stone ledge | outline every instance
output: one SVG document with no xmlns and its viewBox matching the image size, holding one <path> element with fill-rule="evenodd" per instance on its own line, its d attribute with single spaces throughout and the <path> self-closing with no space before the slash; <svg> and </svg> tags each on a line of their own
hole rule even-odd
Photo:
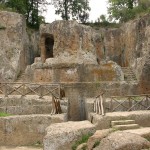
<svg viewBox="0 0 150 150">
<path fill-rule="evenodd" d="M 14 146 L 29 145 L 36 144 L 34 143 L 41 142 L 42 143 L 44 135 L 45 135 L 45 129 L 51 124 L 57 123 L 64 122 L 67 120 L 66 114 L 60 114 L 58 115 L 25 115 L 17 116 L 1 117 L 0 120 L 0 145 L 3 146 Z"/>
</svg>

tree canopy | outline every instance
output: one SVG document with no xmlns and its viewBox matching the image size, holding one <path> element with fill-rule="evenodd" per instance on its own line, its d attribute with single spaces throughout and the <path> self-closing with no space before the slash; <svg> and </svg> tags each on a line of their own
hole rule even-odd
<svg viewBox="0 0 150 150">
<path fill-rule="evenodd" d="M 56 10 L 55 11 L 56 14 L 61 15 L 62 19 L 67 20 L 71 19 L 75 19 L 83 23 L 85 23 L 89 17 L 89 13 L 90 9 L 88 0 L 53 0 L 52 4 L 53 4 Z"/>
<path fill-rule="evenodd" d="M 28 26 L 32 27 L 33 28 L 37 28 L 38 30 L 40 23 L 44 21 L 44 17 L 42 15 L 41 17 L 41 12 L 44 11 L 45 5 L 48 4 L 47 0 L 10 0 L 4 1 L 6 0 L 1 0 L 1 4 L 5 5 L 5 7 L 10 8 L 14 11 L 15 11 L 24 15 L 25 15 Z"/>
<path fill-rule="evenodd" d="M 149 11 L 150 7 L 150 0 L 108 0 L 109 7 L 108 8 L 108 12 L 110 20 L 117 20 L 121 22 L 125 22 L 131 19 L 132 19 L 138 14 L 142 12 L 144 12 Z"/>
</svg>

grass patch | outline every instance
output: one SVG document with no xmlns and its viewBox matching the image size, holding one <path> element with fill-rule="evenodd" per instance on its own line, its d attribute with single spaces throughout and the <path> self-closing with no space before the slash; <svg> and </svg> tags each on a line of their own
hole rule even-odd
<svg viewBox="0 0 150 150">
<path fill-rule="evenodd" d="M 115 132 L 120 130 L 113 127 L 112 130 L 112 132 Z"/>
<path fill-rule="evenodd" d="M 96 141 L 93 146 L 93 148 L 97 147 L 100 143 L 100 141 Z"/>
<path fill-rule="evenodd" d="M 11 116 L 11 114 L 3 113 L 5 112 L 0 112 L 0 117 L 4 117 Z"/>
<path fill-rule="evenodd" d="M 36 143 L 31 146 L 37 148 L 42 148 L 43 147 L 43 143 L 41 141 L 37 141 Z"/>
<path fill-rule="evenodd" d="M 90 133 L 86 135 L 82 135 L 82 138 L 74 143 L 72 147 L 72 150 L 76 150 L 79 145 L 83 143 L 86 143 L 88 140 L 90 136 L 91 138 L 92 134 Z M 84 150 L 84 148 L 82 149 Z M 85 148 L 86 150 L 86 147 Z"/>
<path fill-rule="evenodd" d="M 146 137 L 145 140 L 146 138 L 149 142 L 150 141 L 150 137 Z"/>
<path fill-rule="evenodd" d="M 90 23 L 92 22 L 85 23 L 83 24 L 89 26 L 97 30 L 99 30 L 101 28 L 118 28 L 122 25 L 118 23 L 112 23 L 105 21 L 107 22 L 100 22 Z"/>
<path fill-rule="evenodd" d="M 0 24 L 0 30 L 5 30 L 7 28 L 5 27 Z"/>
</svg>

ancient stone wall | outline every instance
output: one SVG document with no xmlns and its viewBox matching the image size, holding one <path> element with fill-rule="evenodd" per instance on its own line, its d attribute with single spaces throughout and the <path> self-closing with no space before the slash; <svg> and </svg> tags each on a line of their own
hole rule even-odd
<svg viewBox="0 0 150 150">
<path fill-rule="evenodd" d="M 27 77 L 29 81 L 29 79 L 33 82 L 55 82 L 59 83 L 64 82 L 91 82 L 110 81 L 123 81 L 124 79 L 124 77 L 121 68 L 115 63 L 111 61 L 108 62 L 100 65 L 91 64 L 87 64 L 67 63 L 60 63 L 59 60 L 49 59 L 49 63 L 47 60 L 45 64 L 39 63 L 35 63 L 26 69 L 26 74 L 29 76 Z M 57 62 L 56 62 L 57 60 L 59 61 Z"/>
<path fill-rule="evenodd" d="M 45 133 L 45 129 L 50 125 L 54 123 L 66 122 L 66 118 L 64 114 L 54 115 L 56 116 L 48 115 L 43 115 L 41 114 L 37 115 L 33 114 L 35 115 L 24 115 L 20 116 L 16 115 L 17 116 L 1 117 L 0 120 L 0 145 L 3 146 L 9 146 L 28 145 L 32 145 L 41 143 L 42 144 Z"/>
<path fill-rule="evenodd" d="M 23 97 L 22 97 L 19 95 L 12 95 L 8 97 L 0 97 L 0 112 L 3 112 L 8 114 L 17 115 L 23 115 L 40 114 L 51 114 L 52 108 L 52 97 L 48 96 L 45 98 L 40 98 L 36 95 L 30 95 Z M 67 111 L 67 102 L 64 100 L 60 102 L 62 111 L 62 113 L 66 113 Z"/>
</svg>

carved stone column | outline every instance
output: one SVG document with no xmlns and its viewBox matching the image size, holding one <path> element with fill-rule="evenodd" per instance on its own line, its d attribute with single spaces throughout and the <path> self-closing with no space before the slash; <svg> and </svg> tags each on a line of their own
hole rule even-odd
<svg viewBox="0 0 150 150">
<path fill-rule="evenodd" d="M 40 43 L 41 59 L 43 63 L 44 63 L 46 59 L 46 55 L 45 42 L 45 36 L 41 36 Z"/>
</svg>

